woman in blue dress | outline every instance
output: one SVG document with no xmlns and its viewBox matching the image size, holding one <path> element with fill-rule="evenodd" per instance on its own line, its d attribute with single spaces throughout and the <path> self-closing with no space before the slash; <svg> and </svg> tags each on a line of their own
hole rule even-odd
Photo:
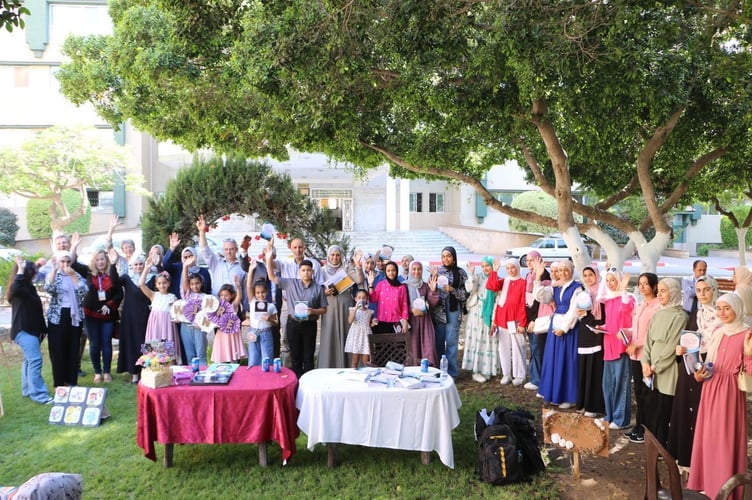
<svg viewBox="0 0 752 500">
<path fill-rule="evenodd" d="M 541 381 L 538 392 L 546 402 L 558 405 L 560 409 L 568 409 L 574 406 L 578 396 L 578 316 L 576 312 L 576 297 L 583 289 L 582 284 L 573 279 L 574 266 L 569 260 L 559 261 L 559 280 L 548 286 L 543 286 L 540 281 L 545 269 L 543 261 L 539 258 L 532 264 L 535 273 L 534 296 L 540 303 L 547 303 L 554 300 L 555 308 L 544 352 L 541 370 Z"/>
</svg>

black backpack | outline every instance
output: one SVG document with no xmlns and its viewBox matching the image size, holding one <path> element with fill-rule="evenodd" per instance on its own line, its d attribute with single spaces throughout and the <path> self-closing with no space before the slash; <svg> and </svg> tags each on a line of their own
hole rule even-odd
<svg viewBox="0 0 752 500">
<path fill-rule="evenodd" d="M 481 480 L 494 485 L 504 485 L 524 480 L 524 475 L 522 459 L 522 453 L 518 446 L 516 436 L 507 424 L 493 424 L 486 427 L 481 433 L 479 441 L 479 469 Z"/>
<path fill-rule="evenodd" d="M 479 466 L 481 479 L 491 484 L 499 485 L 528 480 L 532 476 L 544 470 L 545 466 L 541 457 L 537 435 L 534 424 L 535 417 L 528 411 L 522 408 L 514 410 L 500 406 L 494 409 L 494 420 L 489 426 L 481 416 L 479 411 L 476 417 L 475 435 L 479 445 Z"/>
</svg>

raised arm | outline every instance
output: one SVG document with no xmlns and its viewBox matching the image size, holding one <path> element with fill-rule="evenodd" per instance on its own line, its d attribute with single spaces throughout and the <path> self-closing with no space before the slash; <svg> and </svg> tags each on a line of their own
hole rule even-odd
<svg viewBox="0 0 752 500">
<path fill-rule="evenodd" d="M 146 297 L 151 301 L 154 297 L 154 293 L 146 284 L 146 277 L 152 265 L 154 265 L 153 258 L 152 256 L 148 256 L 145 262 L 144 268 L 141 275 L 139 279 L 139 288 Z"/>
</svg>

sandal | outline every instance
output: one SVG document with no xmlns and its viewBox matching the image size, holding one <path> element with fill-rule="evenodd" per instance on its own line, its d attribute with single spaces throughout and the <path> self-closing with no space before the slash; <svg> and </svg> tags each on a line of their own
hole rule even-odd
<svg viewBox="0 0 752 500">
<path fill-rule="evenodd" d="M 104 382 L 107 383 L 112 382 L 112 378 L 110 374 L 109 373 L 105 373 L 104 376 Z"/>
<path fill-rule="evenodd" d="M 100 374 L 95 374 L 93 379 L 93 383 L 97 384 L 102 382 L 102 375 Z"/>
</svg>

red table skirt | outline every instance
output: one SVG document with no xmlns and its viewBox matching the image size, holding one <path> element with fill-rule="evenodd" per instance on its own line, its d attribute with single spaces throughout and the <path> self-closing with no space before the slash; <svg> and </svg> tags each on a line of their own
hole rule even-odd
<svg viewBox="0 0 752 500">
<path fill-rule="evenodd" d="M 229 384 L 225 386 L 175 386 L 153 389 L 138 385 L 137 443 L 144 451 L 146 457 L 156 461 L 155 441 L 161 444 L 216 443 L 263 443 L 271 440 L 280 444 L 283 460 L 289 460 L 296 451 L 295 440 L 298 436 L 296 400 L 297 378 L 291 370 L 283 368 L 281 373 L 262 372 L 260 367 L 240 367 L 235 372 Z"/>
</svg>

